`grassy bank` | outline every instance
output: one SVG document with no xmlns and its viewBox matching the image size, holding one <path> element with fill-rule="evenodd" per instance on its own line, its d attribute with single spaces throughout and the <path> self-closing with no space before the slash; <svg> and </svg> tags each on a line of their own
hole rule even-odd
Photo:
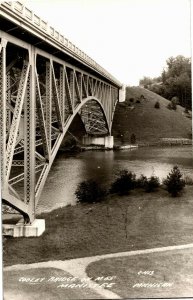
<svg viewBox="0 0 193 300">
<path fill-rule="evenodd" d="M 192 242 L 193 222 L 193 197 L 193 186 L 187 186 L 182 197 L 176 198 L 171 198 L 167 192 L 163 190 L 149 194 L 142 191 L 132 191 L 130 195 L 122 197 L 118 196 L 109 197 L 106 201 L 94 204 L 79 204 L 75 206 L 70 206 L 53 211 L 50 213 L 42 214 L 37 218 L 45 218 L 46 224 L 46 230 L 42 236 L 38 238 L 7 238 L 5 245 L 4 264 L 9 265 L 21 263 L 29 263 L 52 260 L 62 260 L 108 253 L 125 251 L 171 245 L 188 243 Z"/>
<path fill-rule="evenodd" d="M 115 145 L 124 144 L 131 144 L 131 134 L 135 135 L 137 144 L 144 143 L 156 143 L 162 138 L 191 138 L 191 130 L 192 122 L 189 114 L 186 114 L 183 107 L 177 105 L 177 110 L 169 110 L 167 107 L 170 101 L 152 92 L 139 87 L 127 87 L 126 94 L 126 101 L 122 103 L 117 104 L 114 117 L 112 129 L 112 134 L 114 137 Z M 159 102 L 161 108 L 156 109 L 154 103 Z"/>
</svg>

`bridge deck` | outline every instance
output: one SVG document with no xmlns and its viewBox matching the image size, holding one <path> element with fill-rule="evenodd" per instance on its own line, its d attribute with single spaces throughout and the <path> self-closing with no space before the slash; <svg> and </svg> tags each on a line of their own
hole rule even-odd
<svg viewBox="0 0 193 300">
<path fill-rule="evenodd" d="M 77 66 L 81 66 L 83 68 L 89 69 L 89 72 L 97 73 L 97 76 L 101 76 L 102 79 L 106 79 L 110 83 L 120 88 L 123 85 L 108 72 L 91 58 L 81 50 L 72 43 L 55 29 L 42 19 L 38 16 L 30 9 L 26 7 L 21 3 L 17 1 L 13 1 L 11 2 L 4 2 L 0 4 L 0 28 L 4 31 L 40 48 L 63 59 L 74 63 L 75 61 Z"/>
</svg>

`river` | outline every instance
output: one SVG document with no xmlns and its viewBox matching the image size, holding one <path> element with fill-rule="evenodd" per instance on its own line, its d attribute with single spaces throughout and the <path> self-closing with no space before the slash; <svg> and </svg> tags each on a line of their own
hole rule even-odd
<svg viewBox="0 0 193 300">
<path fill-rule="evenodd" d="M 107 186 L 114 180 L 115 176 L 120 170 L 125 169 L 135 172 L 137 176 L 143 174 L 149 177 L 153 174 L 159 177 L 161 180 L 166 177 L 174 165 L 178 165 L 183 174 L 193 178 L 193 154 L 191 146 L 181 146 L 179 147 L 167 147 L 163 148 L 155 147 L 148 147 L 136 148 L 131 150 L 111 151 L 87 151 L 71 155 L 59 152 L 54 162 L 48 177 L 37 207 L 37 213 L 48 211 L 71 204 L 76 204 L 76 199 L 74 193 L 79 182 L 88 179 L 95 179 L 99 182 Z"/>
</svg>

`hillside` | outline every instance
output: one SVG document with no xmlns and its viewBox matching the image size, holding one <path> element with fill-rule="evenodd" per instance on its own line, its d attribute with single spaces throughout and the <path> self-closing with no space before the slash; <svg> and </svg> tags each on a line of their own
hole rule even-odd
<svg viewBox="0 0 193 300">
<path fill-rule="evenodd" d="M 148 90 L 138 87 L 127 87 L 126 96 L 126 102 L 118 103 L 116 109 L 113 122 L 112 133 L 115 140 L 115 144 L 131 144 L 131 136 L 133 133 L 136 137 L 136 143 L 146 143 L 157 142 L 161 138 L 191 138 L 192 126 L 191 114 L 184 114 L 184 108 L 178 105 L 176 110 L 171 110 L 166 107 L 170 101 Z M 157 101 L 159 102 L 161 108 L 157 109 L 154 106 Z"/>
</svg>

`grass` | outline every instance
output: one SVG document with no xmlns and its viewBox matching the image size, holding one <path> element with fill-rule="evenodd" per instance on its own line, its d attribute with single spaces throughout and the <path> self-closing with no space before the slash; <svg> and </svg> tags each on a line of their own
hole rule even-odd
<svg viewBox="0 0 193 300">
<path fill-rule="evenodd" d="M 75 206 L 70 206 L 37 216 L 40 218 L 45 218 L 46 224 L 46 231 L 38 238 L 7 238 L 5 243 L 4 266 L 8 265 L 30 263 L 53 260 L 59 260 L 111 253 L 133 250 L 188 243 L 192 243 L 193 221 L 193 200 L 192 196 L 193 190 L 193 186 L 187 186 L 182 196 L 175 199 L 171 198 L 167 192 L 160 189 L 157 193 L 148 194 L 143 191 L 132 191 L 130 195 L 121 197 L 115 195 L 100 203 L 90 204 L 79 204 Z"/>
<path fill-rule="evenodd" d="M 102 276 L 112 276 L 116 275 L 115 284 L 109 289 L 116 293 L 124 299 L 129 298 L 162 298 L 193 297 L 193 285 L 192 287 L 193 275 L 192 269 L 193 261 L 193 249 L 184 249 L 182 250 L 176 250 L 157 253 L 145 254 L 134 256 L 109 259 L 104 259 L 98 262 L 91 263 L 87 268 L 87 273 L 89 277 Z M 154 286 L 150 288 L 138 285 L 141 284 L 155 284 L 164 283 L 165 287 Z M 171 285 L 166 287 L 166 283 Z"/>
<path fill-rule="evenodd" d="M 192 124 L 191 119 L 187 118 L 184 112 L 184 108 L 178 105 L 176 111 L 167 109 L 167 106 L 170 101 L 148 90 L 138 87 L 127 87 L 126 94 L 126 101 L 122 103 L 118 103 L 116 108 L 113 122 L 112 133 L 115 140 L 115 144 L 131 144 L 131 134 L 135 134 L 137 144 L 144 143 L 157 142 L 161 138 L 189 138 Z M 159 102 L 161 108 L 157 109 L 153 106 L 155 106 L 156 102 Z M 138 98 L 140 98 L 140 103 L 136 103 Z M 129 99 L 131 98 L 135 99 L 131 102 Z M 144 99 L 139 97 L 143 94 Z"/>
</svg>

